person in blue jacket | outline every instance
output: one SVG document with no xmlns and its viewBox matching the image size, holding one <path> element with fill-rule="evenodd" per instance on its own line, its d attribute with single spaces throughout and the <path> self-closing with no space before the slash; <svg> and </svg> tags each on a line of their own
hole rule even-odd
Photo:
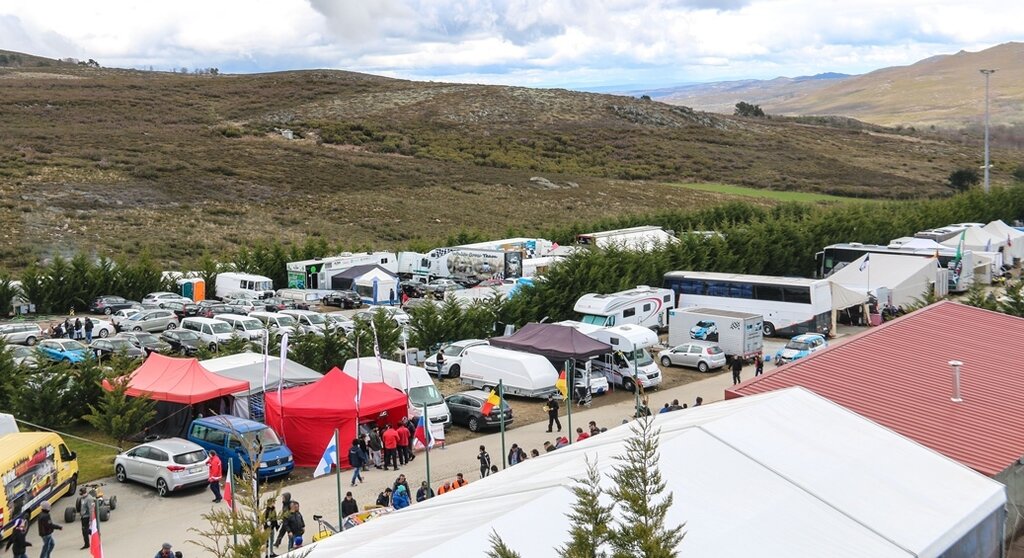
<svg viewBox="0 0 1024 558">
<path fill-rule="evenodd" d="M 399 485 L 392 496 L 392 506 L 397 510 L 410 506 L 410 499 L 408 494 L 404 485 Z"/>
</svg>

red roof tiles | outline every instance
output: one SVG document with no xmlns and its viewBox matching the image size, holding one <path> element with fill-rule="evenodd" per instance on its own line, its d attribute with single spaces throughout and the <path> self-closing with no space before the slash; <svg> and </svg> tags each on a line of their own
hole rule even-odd
<svg viewBox="0 0 1024 558">
<path fill-rule="evenodd" d="M 996 476 L 1024 455 L 1024 319 L 944 300 L 868 331 L 848 341 L 755 378 L 726 391 L 726 399 L 761 393 L 798 385 L 808 389 L 988 476 Z M 950 360 L 961 360 L 961 403 L 953 402 Z"/>
</svg>

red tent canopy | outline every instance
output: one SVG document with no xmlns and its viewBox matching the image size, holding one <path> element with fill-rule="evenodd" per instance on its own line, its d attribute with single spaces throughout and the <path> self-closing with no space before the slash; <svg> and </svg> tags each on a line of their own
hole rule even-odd
<svg viewBox="0 0 1024 558">
<path fill-rule="evenodd" d="M 357 381 L 334 367 L 321 379 L 311 384 L 281 390 L 281 406 L 275 393 L 267 393 L 265 397 L 265 414 L 267 423 L 285 438 L 285 442 L 292 451 L 296 465 L 304 467 L 316 467 L 333 435 L 335 428 L 339 430 L 339 460 L 343 467 L 348 465 L 348 451 L 356 434 L 359 421 L 372 420 L 376 422 L 395 424 L 407 414 L 407 395 L 383 383 L 364 383 L 358 415 L 355 403 Z"/>
<path fill-rule="evenodd" d="M 191 405 L 235 393 L 249 391 L 249 382 L 230 379 L 209 372 L 194 358 L 173 358 L 153 352 L 131 376 L 126 394 L 130 396 L 146 395 L 154 400 Z M 104 387 L 109 390 L 111 386 L 104 380 Z"/>
</svg>

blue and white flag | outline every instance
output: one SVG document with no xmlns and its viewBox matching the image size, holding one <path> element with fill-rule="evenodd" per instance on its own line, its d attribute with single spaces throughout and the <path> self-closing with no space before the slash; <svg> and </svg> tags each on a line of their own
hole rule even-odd
<svg viewBox="0 0 1024 558">
<path fill-rule="evenodd" d="M 328 474 L 332 471 L 332 466 L 338 466 L 338 457 L 337 438 L 335 432 L 332 437 L 321 458 L 313 474 L 314 478 Z"/>
<path fill-rule="evenodd" d="M 983 251 L 987 252 L 991 252 L 992 244 L 992 240 L 993 239 L 989 238 L 986 243 L 985 250 Z"/>
<path fill-rule="evenodd" d="M 859 271 L 863 272 L 864 270 L 868 268 L 869 264 L 869 262 L 870 254 L 866 254 L 863 261 L 859 267 Z"/>
</svg>

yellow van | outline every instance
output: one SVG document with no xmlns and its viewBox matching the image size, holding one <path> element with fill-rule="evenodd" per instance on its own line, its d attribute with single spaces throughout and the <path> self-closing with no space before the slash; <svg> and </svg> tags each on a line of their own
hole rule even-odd
<svg viewBox="0 0 1024 558">
<path fill-rule="evenodd" d="M 47 432 L 26 432 L 0 435 L 0 540 L 8 538 L 13 530 L 15 509 L 30 510 L 30 517 L 35 517 L 40 511 L 42 501 L 48 501 L 52 504 L 65 495 L 73 495 L 77 486 L 78 474 L 77 455 L 67 447 L 60 435 Z"/>
</svg>

